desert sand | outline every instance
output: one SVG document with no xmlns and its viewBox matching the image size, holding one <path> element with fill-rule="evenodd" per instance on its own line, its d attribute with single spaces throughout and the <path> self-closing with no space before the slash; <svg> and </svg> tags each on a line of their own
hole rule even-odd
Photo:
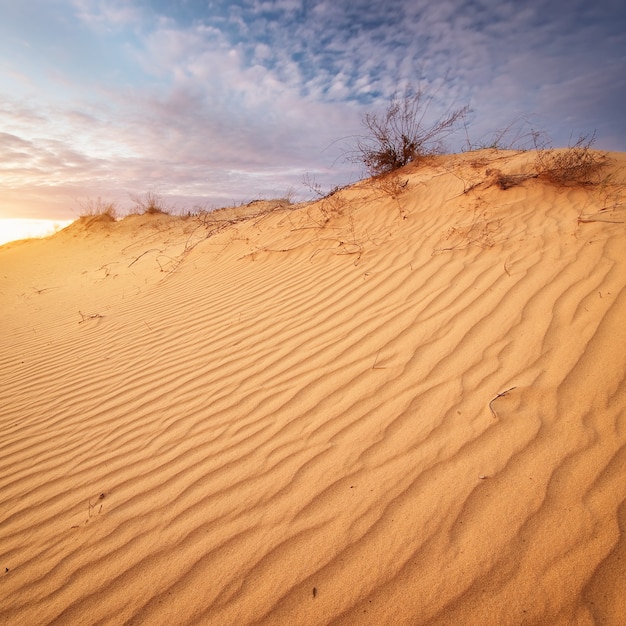
<svg viewBox="0 0 626 626">
<path fill-rule="evenodd" d="M 198 218 L 143 214 L 118 221 L 86 216 L 48 239 L 13 242 L 0 248 L 0 624 L 281 624 L 619 625 L 626 621 L 626 154 L 611 153 L 600 185 L 558 185 L 533 177 L 504 189 L 496 183 L 498 172 L 514 177 L 532 169 L 532 153 L 482 151 L 441 157 L 400 170 L 396 177 L 362 181 L 319 201 L 295 206 L 267 201 Z"/>
</svg>

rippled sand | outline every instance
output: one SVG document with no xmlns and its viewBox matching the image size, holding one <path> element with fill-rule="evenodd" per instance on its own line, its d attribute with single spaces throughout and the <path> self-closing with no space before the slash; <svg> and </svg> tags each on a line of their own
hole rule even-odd
<svg viewBox="0 0 626 626">
<path fill-rule="evenodd" d="M 233 212 L 218 213 L 208 221 L 145 215 L 118 222 L 83 219 L 50 238 L 0 246 L 0 623 L 5 624 L 530 624 L 624 624 L 626 606 L 626 154 L 612 154 L 604 185 L 561 188 L 536 178 L 504 190 L 494 183 L 495 170 L 512 174 L 530 171 L 530 154 L 484 152 L 445 157 L 401 171 L 397 180 L 365 181 L 316 203 L 294 207 L 263 202 L 248 208 L 248 220 Z"/>
</svg>

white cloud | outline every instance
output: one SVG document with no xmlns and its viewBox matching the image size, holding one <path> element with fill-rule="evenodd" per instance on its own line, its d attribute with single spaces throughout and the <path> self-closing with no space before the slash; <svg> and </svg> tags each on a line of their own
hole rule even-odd
<svg viewBox="0 0 626 626">
<path fill-rule="evenodd" d="M 12 8 L 0 33 L 28 43 L 19 54 L 33 53 L 32 62 L 0 63 L 0 122 L 6 134 L 0 165 L 16 182 L 21 175 L 31 194 L 89 192 L 102 196 L 107 189 L 140 193 L 154 186 L 178 196 L 241 199 L 299 184 L 302 171 L 316 172 L 334 185 L 354 175 L 335 161 L 338 138 L 360 132 L 359 118 L 364 110 L 381 110 L 390 94 L 410 82 L 420 83 L 434 96 L 432 115 L 469 103 L 474 109 L 475 136 L 503 127 L 520 115 L 537 114 L 559 142 L 567 127 L 599 122 L 602 137 L 617 133 L 616 145 L 626 146 L 626 130 L 621 108 L 625 87 L 618 51 L 624 49 L 624 21 L 612 20 L 600 2 L 588 6 L 580 0 L 558 0 L 547 8 L 536 0 L 521 4 L 515 2 L 400 0 L 392 6 L 367 0 L 294 0 L 192 3 L 121 0 L 63 0 L 52 5 L 41 2 L 36 21 L 26 19 L 25 9 Z M 24 28 L 49 26 L 45 38 L 31 38 Z M 6 192 L 19 196 L 16 185 Z"/>
<path fill-rule="evenodd" d="M 142 11 L 133 0 L 72 0 L 71 4 L 73 5 L 76 12 L 76 16 L 83 22 L 91 27 L 103 28 L 108 29 L 115 27 L 126 26 L 136 24 L 142 21 L 143 15 Z"/>
</svg>

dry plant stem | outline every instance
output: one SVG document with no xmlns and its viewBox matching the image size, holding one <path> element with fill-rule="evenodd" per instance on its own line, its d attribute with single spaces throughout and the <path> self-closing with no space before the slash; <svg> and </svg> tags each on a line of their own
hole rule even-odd
<svg viewBox="0 0 626 626">
<path fill-rule="evenodd" d="M 374 363 L 372 367 L 372 369 L 387 369 L 386 367 L 378 366 L 376 365 L 380 354 L 380 350 L 379 350 L 376 355 Z"/>
<path fill-rule="evenodd" d="M 489 408 L 493 416 L 497 419 L 497 415 L 495 411 L 492 406 L 493 402 L 499 398 L 502 397 L 506 396 L 509 392 L 515 389 L 516 389 L 516 387 L 512 387 L 502 392 L 497 394 L 489 403 Z"/>
<path fill-rule="evenodd" d="M 538 178 L 538 174 L 504 174 L 498 171 L 495 182 L 501 190 L 506 190 L 519 185 L 529 179 Z"/>
<path fill-rule="evenodd" d="M 492 236 L 500 226 L 502 219 L 492 220 L 487 219 L 486 212 L 479 214 L 479 206 L 473 207 L 473 215 L 470 223 L 467 227 L 455 226 L 448 231 L 448 237 L 455 235 L 463 237 L 463 241 L 455 245 L 442 248 L 434 248 L 432 255 L 450 251 L 461 250 L 471 246 L 475 246 L 483 248 L 491 248 L 495 243 Z M 481 216 L 483 219 L 482 223 L 480 220 Z"/>
<path fill-rule="evenodd" d="M 613 223 L 617 224 L 626 223 L 622 220 L 597 219 L 581 217 L 577 219 L 578 223 L 591 223 L 595 222 L 608 223 Z"/>
<path fill-rule="evenodd" d="M 148 192 L 142 197 L 134 194 L 130 194 L 131 199 L 135 205 L 136 209 L 140 212 L 153 215 L 157 214 L 170 213 L 164 202 L 162 196 L 153 192 Z"/>
<path fill-rule="evenodd" d="M 485 135 L 479 139 L 476 143 L 471 142 L 466 124 L 464 124 L 467 142 L 467 150 L 471 151 L 484 149 L 499 150 L 517 150 L 524 151 L 530 148 L 534 137 L 533 132 L 526 130 L 530 123 L 530 119 L 525 116 L 518 116 L 510 123 L 505 127 L 494 131 L 489 135 Z"/>
<path fill-rule="evenodd" d="M 429 155 L 443 152 L 442 141 L 456 129 L 457 125 L 469 111 L 468 106 L 455 110 L 449 110 L 432 123 L 426 122 L 426 115 L 437 92 L 430 96 L 423 88 L 419 87 L 415 90 L 408 87 L 402 95 L 394 94 L 390 101 L 384 114 L 367 113 L 361 120 L 367 134 L 357 138 L 353 149 L 347 152 L 346 160 L 362 164 L 371 175 L 377 175 L 396 170 L 411 162 L 416 161 Z"/>
<path fill-rule="evenodd" d="M 77 202 L 81 210 L 80 217 L 89 217 L 106 216 L 113 220 L 115 220 L 117 216 L 117 203 L 113 201 L 102 200 L 100 196 L 96 200 L 89 198 L 85 200 L 78 200 Z"/>
<path fill-rule="evenodd" d="M 111 272 L 109 265 L 117 264 L 119 262 L 112 262 L 102 265 L 99 269 L 98 267 L 98 271 L 104 270 L 105 274 L 105 278 L 109 276 Z"/>
<path fill-rule="evenodd" d="M 104 316 L 98 313 L 94 314 L 86 314 L 82 313 L 79 309 L 79 314 L 80 314 L 82 318 L 78 323 L 81 324 L 88 320 L 93 319 L 100 319 L 104 317 Z"/>
<path fill-rule="evenodd" d="M 83 522 L 83 526 L 84 525 L 88 524 L 90 519 L 91 519 L 92 515 L 98 515 L 102 512 L 103 505 L 101 504 L 96 514 L 92 513 L 98 503 L 92 503 L 90 498 L 88 501 L 88 515 L 87 519 Z M 105 498 L 105 494 L 101 493 L 97 500 L 102 500 Z M 76 529 L 80 527 L 80 525 L 72 525 L 71 528 Z"/>
<path fill-rule="evenodd" d="M 149 233 L 144 236 L 135 240 L 134 240 L 129 244 L 121 249 L 122 254 L 125 255 L 129 248 L 138 247 L 141 243 L 154 237 L 154 233 Z"/>
<path fill-rule="evenodd" d="M 451 174 L 456 178 L 463 183 L 463 191 L 448 199 L 451 200 L 457 198 L 463 195 L 468 194 L 475 189 L 480 188 L 487 185 L 482 178 L 474 182 L 467 180 L 456 171 L 454 169 L 450 169 L 449 172 Z"/>
<path fill-rule="evenodd" d="M 60 288 L 56 286 L 54 287 L 40 289 L 32 287 L 30 288 L 32 289 L 39 295 L 49 290 L 56 289 Z"/>
<path fill-rule="evenodd" d="M 166 263 L 171 263 L 172 267 L 167 273 L 171 273 L 176 270 L 181 263 L 182 259 L 177 259 L 172 257 L 168 255 L 162 254 L 157 257 L 156 260 L 159 265 L 161 273 L 167 270 L 163 268 L 168 264 Z M 163 264 L 159 261 L 160 257 L 165 257 L 169 261 Z M 188 250 L 184 251 L 187 252 Z"/>
<path fill-rule="evenodd" d="M 154 248 L 146 251 L 141 254 L 134 259 L 128 266 L 129 268 L 140 259 L 145 255 L 151 252 L 155 251 L 161 253 L 159 254 L 163 254 L 164 251 L 159 249 Z"/>
<path fill-rule="evenodd" d="M 254 214 L 245 216 L 225 219 L 213 218 L 208 214 L 201 214 L 198 218 L 199 224 L 194 228 L 189 236 L 185 245 L 185 251 L 191 250 L 203 240 L 209 239 L 211 237 L 218 234 L 239 223 L 254 220 L 254 225 L 256 226 L 269 215 L 278 211 L 289 211 L 294 209 L 292 208 L 288 209 L 280 205 L 276 205 Z M 207 228 L 211 228 L 204 237 L 199 239 L 191 245 L 190 244 L 197 230 L 202 227 Z"/>
<path fill-rule="evenodd" d="M 90 500 L 89 499 L 88 512 L 88 517 L 91 518 L 93 509 L 96 507 L 97 503 L 92 504 Z M 102 505 L 100 505 L 100 507 L 98 511 L 98 515 L 100 513 L 102 509 Z"/>
<path fill-rule="evenodd" d="M 600 183 L 595 176 L 606 163 L 606 156 L 599 154 L 591 149 L 595 141 L 595 132 L 592 136 L 583 135 L 573 144 L 568 145 L 566 149 L 558 151 L 536 145 L 537 153 L 535 167 L 538 175 L 557 185 L 588 185 Z"/>
</svg>

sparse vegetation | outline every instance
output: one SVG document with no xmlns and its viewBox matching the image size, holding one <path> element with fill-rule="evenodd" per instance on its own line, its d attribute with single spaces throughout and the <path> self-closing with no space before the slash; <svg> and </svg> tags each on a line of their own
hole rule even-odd
<svg viewBox="0 0 626 626">
<path fill-rule="evenodd" d="M 115 220 L 117 217 L 117 203 L 114 201 L 103 201 L 100 196 L 96 199 L 89 198 L 85 200 L 77 201 L 80 209 L 80 217 L 96 217 L 103 216 L 111 220 Z"/>
<path fill-rule="evenodd" d="M 286 191 L 284 196 L 279 199 L 291 205 L 295 203 L 297 193 L 295 188 L 293 186 L 289 186 Z"/>
<path fill-rule="evenodd" d="M 314 195 L 316 199 L 316 205 L 314 213 L 307 211 L 313 222 L 319 227 L 323 227 L 333 216 L 337 216 L 341 214 L 346 204 L 346 199 L 339 193 L 349 185 L 335 185 L 327 192 L 323 190 L 322 185 L 307 173 L 303 178 L 303 183 Z"/>
<path fill-rule="evenodd" d="M 498 169 L 488 169 L 485 173 L 489 177 L 487 181 L 476 183 L 464 190 L 465 193 L 480 184 L 488 185 L 497 185 L 500 189 L 505 190 L 518 186 L 530 179 L 540 178 L 558 186 L 587 185 L 602 184 L 604 179 L 598 175 L 600 171 L 606 163 L 606 156 L 592 148 L 596 136 L 582 135 L 574 144 L 570 144 L 567 148 L 555 149 L 551 147 L 545 133 L 533 131 L 532 135 L 536 153 L 535 163 L 531 171 L 511 173 L 505 173 Z"/>
<path fill-rule="evenodd" d="M 495 170 L 487 170 L 486 174 L 493 176 L 493 181 L 500 189 L 505 190 L 517 186 L 530 179 L 538 177 L 538 174 L 526 173 L 506 174 L 497 169 Z"/>
<path fill-rule="evenodd" d="M 580 136 L 578 140 L 564 149 L 557 150 L 540 146 L 537 147 L 537 156 L 535 164 L 537 175 L 557 185 L 586 185 L 599 183 L 598 173 L 605 164 L 606 160 L 604 155 L 592 149 L 595 139 L 595 134 Z"/>
<path fill-rule="evenodd" d="M 451 251 L 460 250 L 473 246 L 483 248 L 490 248 L 494 246 L 496 242 L 496 234 L 500 227 L 502 219 L 498 218 L 491 218 L 481 202 L 477 202 L 473 209 L 471 220 L 465 224 L 460 224 L 453 226 L 443 233 L 440 244 L 433 251 L 433 255 Z"/>
<path fill-rule="evenodd" d="M 102 319 L 104 316 L 98 313 L 90 314 L 86 314 L 82 312 L 79 309 L 79 313 L 82 319 L 77 324 L 81 324 L 89 320 L 96 319 Z"/>
<path fill-rule="evenodd" d="M 449 111 L 431 123 L 425 121 L 434 97 L 420 89 L 392 97 L 383 115 L 367 112 L 361 121 L 368 134 L 356 138 L 354 149 L 344 154 L 347 160 L 364 165 L 371 178 L 362 184 L 374 192 L 367 197 L 368 202 L 390 197 L 396 201 L 402 219 L 408 218 L 401 198 L 413 184 L 410 177 L 397 170 L 406 165 L 432 155 L 444 153 L 443 140 L 463 125 L 466 131 L 465 116 L 469 110 L 467 106 Z M 574 143 L 563 149 L 553 149 L 545 132 L 523 132 L 528 118 L 520 117 L 503 129 L 497 130 L 477 144 L 467 143 L 468 149 L 497 149 L 527 150 L 529 138 L 536 155 L 534 165 L 530 158 L 516 171 L 504 172 L 497 168 L 481 169 L 492 164 L 492 156 L 485 153 L 472 157 L 447 161 L 444 167 L 463 182 L 463 194 L 475 193 L 494 186 L 506 191 L 531 179 L 541 179 L 558 186 L 602 184 L 605 179 L 597 175 L 606 162 L 606 156 L 592 148 L 596 135 L 583 135 Z M 283 197 L 273 200 L 255 200 L 246 204 L 213 210 L 197 205 L 191 210 L 177 213 L 184 219 L 193 218 L 183 255 L 200 242 L 246 220 L 254 220 L 256 224 L 274 211 L 290 211 L 299 206 L 292 204 L 297 192 L 290 186 Z M 313 194 L 317 201 L 306 207 L 307 219 L 302 222 L 289 218 L 294 230 L 326 227 L 331 220 L 346 217 L 346 207 L 350 207 L 350 194 L 341 193 L 347 186 L 335 186 L 327 192 L 311 175 L 306 174 L 302 182 Z M 469 245 L 487 248 L 493 246 L 500 222 L 479 210 L 477 204 L 470 222 L 452 227 L 446 234 L 436 253 L 458 249 Z M 130 194 L 134 206 L 130 213 L 148 215 L 171 214 L 172 210 L 158 193 L 150 191 L 141 195 Z M 99 197 L 79 203 L 82 217 L 117 219 L 116 202 L 104 201 Z M 157 262 L 162 271 L 173 272 L 182 259 L 169 257 L 160 250 L 150 249 L 135 258 L 129 267 L 150 252 L 158 252 Z M 356 254 L 358 262 L 362 250 L 353 236 L 340 242 L 341 254 Z M 81 323 L 94 316 L 83 316 Z M 581 216 L 578 221 L 586 221 L 588 216 Z"/>
<path fill-rule="evenodd" d="M 141 196 L 133 194 L 130 195 L 131 200 L 135 206 L 135 212 L 138 213 L 153 215 L 162 214 L 168 214 L 171 212 L 160 195 L 150 191 Z"/>
<path fill-rule="evenodd" d="M 408 179 L 401 177 L 397 172 L 391 172 L 377 176 L 372 179 L 372 187 L 383 194 L 385 196 L 396 198 L 408 189 Z"/>
<path fill-rule="evenodd" d="M 329 198 L 348 186 L 349 185 L 335 185 L 327 192 L 323 190 L 322 186 L 314 177 L 308 173 L 303 176 L 302 184 L 310 190 L 314 195 L 316 199 L 322 199 Z"/>
<path fill-rule="evenodd" d="M 530 125 L 529 120 L 526 116 L 518 116 L 505 127 L 484 135 L 475 142 L 471 142 L 467 125 L 464 124 L 466 136 L 466 146 L 465 151 L 473 151 L 486 149 L 493 150 L 510 150 L 525 151 L 535 147 L 538 139 L 541 134 L 529 129 Z"/>
<path fill-rule="evenodd" d="M 355 146 L 345 154 L 348 161 L 364 165 L 371 176 L 391 172 L 428 155 L 444 153 L 443 140 L 457 129 L 457 127 L 469 110 L 468 106 L 448 111 L 433 122 L 427 122 L 427 114 L 434 98 L 419 87 L 416 91 L 409 88 L 401 96 L 393 95 L 384 114 L 380 116 L 374 113 L 366 113 L 361 121 L 367 133 L 356 138 Z"/>
</svg>

